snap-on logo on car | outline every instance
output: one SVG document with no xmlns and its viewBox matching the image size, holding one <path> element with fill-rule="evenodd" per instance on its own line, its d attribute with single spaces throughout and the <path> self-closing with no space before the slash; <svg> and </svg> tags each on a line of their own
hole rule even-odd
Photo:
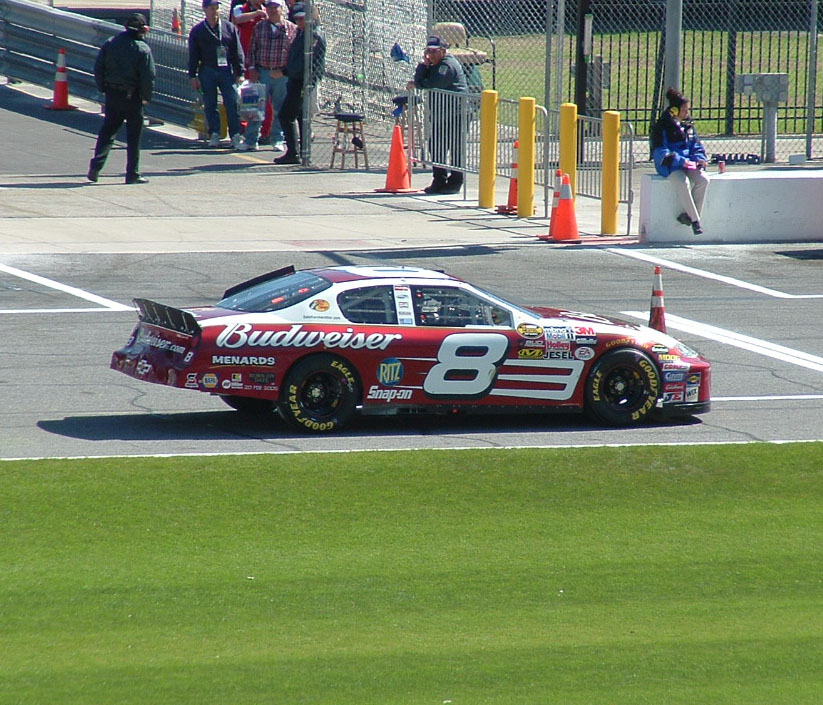
<svg viewBox="0 0 823 705">
<path fill-rule="evenodd" d="M 376 385 L 372 385 L 369 389 L 367 397 L 368 400 L 382 400 L 388 403 L 393 401 L 408 400 L 412 397 L 412 389 L 382 389 Z"/>
</svg>

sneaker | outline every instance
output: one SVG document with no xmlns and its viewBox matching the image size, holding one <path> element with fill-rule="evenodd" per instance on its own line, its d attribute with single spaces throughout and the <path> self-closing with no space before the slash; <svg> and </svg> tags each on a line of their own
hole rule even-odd
<svg viewBox="0 0 823 705">
<path fill-rule="evenodd" d="M 700 221 L 693 221 L 691 224 L 692 229 L 694 234 L 696 235 L 700 235 L 704 233 L 704 231 L 701 226 L 699 222 Z"/>
<path fill-rule="evenodd" d="M 231 136 L 231 144 L 234 149 L 240 149 L 240 145 L 241 145 L 243 141 L 242 136 L 238 133 Z"/>
<path fill-rule="evenodd" d="M 439 189 L 439 193 L 444 194 L 455 194 L 460 193 L 463 187 L 462 183 L 447 182 L 445 186 L 444 186 Z"/>
<path fill-rule="evenodd" d="M 220 137 L 218 133 L 211 133 L 211 134 L 207 143 L 209 147 L 215 148 L 220 146 Z"/>
<path fill-rule="evenodd" d="M 692 220 L 688 214 L 683 212 L 677 216 L 676 220 L 683 225 L 688 226 L 692 224 Z"/>
<path fill-rule="evenodd" d="M 92 168 L 90 168 L 87 174 L 87 178 L 89 182 L 96 183 L 98 180 L 99 175 L 99 171 Z"/>
<path fill-rule="evenodd" d="M 274 143 L 273 148 L 276 151 L 286 151 L 286 146 L 285 141 L 281 140 Z"/>
<path fill-rule="evenodd" d="M 130 176 L 127 176 L 125 180 L 125 184 L 145 184 L 149 182 L 148 179 L 139 175 L 134 175 Z"/>
<path fill-rule="evenodd" d="M 287 153 L 281 156 L 274 159 L 273 162 L 279 165 L 297 165 L 301 163 L 299 158 L 297 156 L 291 155 L 287 151 Z"/>
<path fill-rule="evenodd" d="M 250 144 L 244 141 L 237 146 L 238 151 L 258 151 L 259 149 L 258 143 Z"/>
</svg>

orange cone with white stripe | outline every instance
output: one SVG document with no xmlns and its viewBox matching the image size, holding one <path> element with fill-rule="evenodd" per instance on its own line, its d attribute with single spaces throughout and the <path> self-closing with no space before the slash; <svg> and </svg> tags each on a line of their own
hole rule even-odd
<svg viewBox="0 0 823 705">
<path fill-rule="evenodd" d="M 519 141 L 515 141 L 513 147 L 513 154 L 511 166 L 511 175 L 507 200 L 507 204 L 497 206 L 496 213 L 503 214 L 509 215 L 517 213 L 518 190 L 518 181 Z"/>
<path fill-rule="evenodd" d="M 538 235 L 538 239 L 545 241 L 552 240 L 557 221 L 556 217 L 562 183 L 562 171 L 557 168 L 555 175 L 555 185 L 553 195 L 549 229 L 546 234 Z"/>
<path fill-rule="evenodd" d="M 662 281 L 661 266 L 654 266 L 654 281 L 650 309 L 649 327 L 654 329 L 663 333 L 667 333 L 667 329 L 665 321 L 665 308 Z"/>
<path fill-rule="evenodd" d="M 552 238 L 555 241 L 574 242 L 580 242 L 579 232 L 578 230 L 574 202 L 569 175 L 563 174 L 558 204 L 555 217 L 552 220 Z"/>
<path fill-rule="evenodd" d="M 74 110 L 78 108 L 69 104 L 68 99 L 68 84 L 66 64 L 66 51 L 64 47 L 59 49 L 52 103 L 44 105 L 44 107 L 51 110 Z"/>
</svg>

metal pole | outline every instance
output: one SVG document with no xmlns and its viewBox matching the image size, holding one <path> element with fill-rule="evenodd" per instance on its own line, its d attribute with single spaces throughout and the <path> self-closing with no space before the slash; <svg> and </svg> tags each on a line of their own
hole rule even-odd
<svg viewBox="0 0 823 705">
<path fill-rule="evenodd" d="M 665 65 L 664 80 L 666 86 L 681 90 L 682 36 L 682 20 L 683 0 L 667 0 L 666 17 Z"/>
<path fill-rule="evenodd" d="M 806 139 L 806 159 L 812 159 L 812 135 L 814 131 L 817 73 L 818 34 L 817 30 L 818 14 L 818 0 L 812 0 L 811 5 L 811 16 L 809 42 L 810 42 L 807 94 L 807 116 Z"/>
<path fill-rule="evenodd" d="M 300 152 L 301 164 L 305 166 L 311 165 L 312 126 L 311 128 L 311 107 L 314 88 L 310 86 L 314 75 L 313 56 L 313 37 L 314 29 L 313 4 L 312 0 L 305 0 L 306 11 L 304 37 L 304 66 L 302 108 L 300 118 L 302 122 L 302 140 Z"/>
<path fill-rule="evenodd" d="M 558 111 L 563 99 L 564 60 L 565 52 L 565 0 L 558 0 L 557 9 L 557 35 L 555 63 L 556 70 L 555 85 L 555 95 L 553 103 Z"/>
<path fill-rule="evenodd" d="M 554 0 L 546 0 L 546 40 L 545 65 L 544 105 L 549 109 L 551 106 L 552 56 L 552 35 L 554 20 Z"/>
<path fill-rule="evenodd" d="M 577 22 L 576 52 L 575 69 L 575 101 L 579 115 L 587 115 L 588 63 L 586 59 L 586 17 L 590 14 L 591 0 L 579 0 Z"/>
</svg>

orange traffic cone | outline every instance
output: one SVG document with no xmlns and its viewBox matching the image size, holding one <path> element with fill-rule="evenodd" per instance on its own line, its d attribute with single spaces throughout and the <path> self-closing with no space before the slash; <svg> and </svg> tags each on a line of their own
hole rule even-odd
<svg viewBox="0 0 823 705">
<path fill-rule="evenodd" d="M 650 306 L 650 310 L 649 327 L 654 329 L 663 333 L 667 333 L 667 329 L 665 321 L 665 308 L 662 284 L 661 266 L 654 266 L 654 280 L 652 296 Z"/>
<path fill-rule="evenodd" d="M 549 229 L 547 234 L 538 235 L 538 239 L 545 241 L 552 240 L 557 221 L 556 217 L 562 183 L 562 171 L 557 168 L 555 175 L 555 186 L 553 195 Z"/>
<path fill-rule="evenodd" d="M 410 174 L 403 141 L 402 129 L 400 125 L 395 125 L 393 133 L 390 155 L 385 188 L 374 190 L 383 193 L 409 193 L 419 191 L 411 188 L 410 179 Z"/>
<path fill-rule="evenodd" d="M 511 166 L 511 174 L 507 202 L 507 204 L 497 206 L 496 211 L 499 214 L 504 214 L 509 215 L 517 213 L 518 190 L 518 164 L 519 158 L 518 154 L 519 146 L 519 141 L 515 141 L 513 147 L 513 154 Z"/>
<path fill-rule="evenodd" d="M 68 103 L 68 85 L 66 65 L 66 51 L 64 47 L 59 49 L 57 64 L 53 94 L 53 99 L 51 103 L 45 105 L 44 107 L 51 110 L 73 110 L 78 109 Z"/>
<path fill-rule="evenodd" d="M 182 25 L 178 11 L 175 7 L 173 10 L 171 25 L 171 32 L 176 34 L 182 36 Z"/>
<path fill-rule="evenodd" d="M 570 180 L 568 174 L 563 174 L 560 192 L 556 214 L 552 221 L 552 237 L 554 241 L 570 241 L 579 242 L 580 238 L 577 226 L 576 216 Z"/>
</svg>

